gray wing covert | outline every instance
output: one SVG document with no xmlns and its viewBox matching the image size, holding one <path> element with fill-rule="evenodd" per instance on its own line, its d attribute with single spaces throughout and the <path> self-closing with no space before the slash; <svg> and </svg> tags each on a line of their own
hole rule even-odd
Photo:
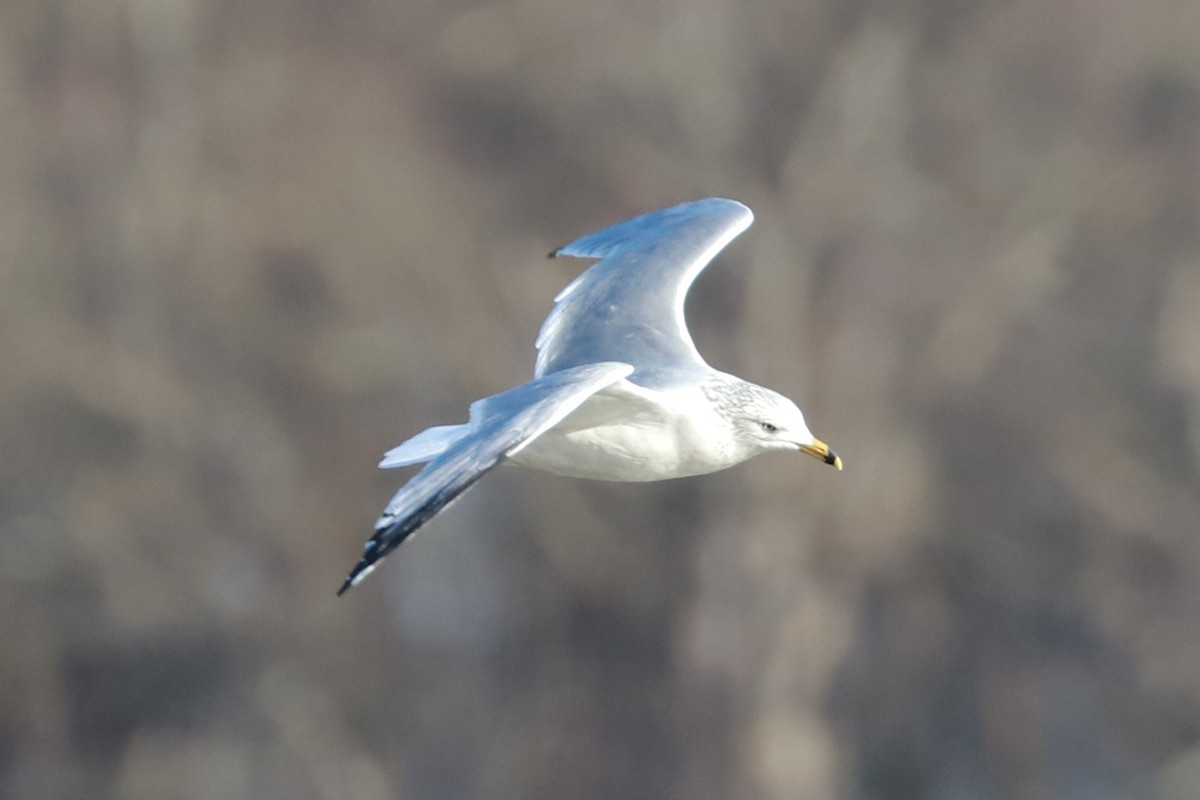
<svg viewBox="0 0 1200 800">
<path fill-rule="evenodd" d="M 534 374 L 539 377 L 562 369 L 602 361 L 618 361 L 634 365 L 638 369 L 686 364 L 705 365 L 689 334 L 684 317 L 684 301 L 690 285 L 718 252 L 753 222 L 751 209 L 733 200 L 712 198 L 682 204 L 627 220 L 574 241 L 550 254 L 600 259 L 564 289 L 542 327 L 537 341 L 538 355 Z"/>
</svg>

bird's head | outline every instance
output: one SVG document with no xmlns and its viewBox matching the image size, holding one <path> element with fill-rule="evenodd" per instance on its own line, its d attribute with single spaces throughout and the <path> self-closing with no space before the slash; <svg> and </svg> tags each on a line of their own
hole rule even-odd
<svg viewBox="0 0 1200 800">
<path fill-rule="evenodd" d="M 808 428 L 802 411 L 793 401 L 774 391 L 751 384 L 746 384 L 747 390 L 739 393 L 741 401 L 736 409 L 735 424 L 736 434 L 743 444 L 759 452 L 778 450 L 799 450 L 841 470 L 842 461 L 825 443 L 814 437 Z"/>
</svg>

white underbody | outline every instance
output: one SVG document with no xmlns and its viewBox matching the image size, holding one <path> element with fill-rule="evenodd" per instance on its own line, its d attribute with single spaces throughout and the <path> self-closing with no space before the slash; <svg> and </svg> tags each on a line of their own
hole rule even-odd
<svg viewBox="0 0 1200 800">
<path fill-rule="evenodd" d="M 646 389 L 624 379 L 596 393 L 554 427 L 534 439 L 512 455 L 508 462 L 572 477 L 625 482 L 653 481 L 703 474 L 724 469 L 751 457 L 754 453 L 739 445 L 729 424 L 707 400 L 699 386 L 660 391 Z"/>
</svg>

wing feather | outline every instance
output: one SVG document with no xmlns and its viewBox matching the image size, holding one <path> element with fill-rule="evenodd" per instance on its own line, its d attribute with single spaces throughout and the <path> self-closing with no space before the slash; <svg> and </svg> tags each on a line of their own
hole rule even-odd
<svg viewBox="0 0 1200 800">
<path fill-rule="evenodd" d="M 559 422 L 597 391 L 629 375 L 635 369 L 629 364 L 607 362 L 580 366 L 551 374 L 474 404 L 472 408 L 472 430 L 453 443 L 398 491 L 377 521 L 375 534 L 366 544 L 364 554 L 338 591 L 339 595 L 366 577 L 383 558 L 503 460 Z"/>
<path fill-rule="evenodd" d="M 561 291 L 537 338 L 538 357 L 534 374 L 539 377 L 570 367 L 603 361 L 618 361 L 634 365 L 638 369 L 687 364 L 705 365 L 687 330 L 684 312 L 686 293 L 698 275 L 721 249 L 753 222 L 752 211 L 734 200 L 712 198 L 686 203 L 634 218 L 580 238 L 550 254 L 600 259 Z"/>
</svg>

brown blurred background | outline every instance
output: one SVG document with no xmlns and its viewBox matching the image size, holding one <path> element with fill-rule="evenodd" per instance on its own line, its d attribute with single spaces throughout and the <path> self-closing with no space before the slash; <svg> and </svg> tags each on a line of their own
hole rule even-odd
<svg viewBox="0 0 1200 800">
<path fill-rule="evenodd" d="M 550 0 L 4 0 L 0 19 L 0 798 L 356 798 L 1079 798 L 1200 799 L 1200 3 L 1044 0 L 569 2 Z M 402 474 L 374 470 L 379 454 L 425 426 L 464 420 L 468 402 L 525 380 L 532 368 L 534 335 L 555 294 L 585 263 L 542 259 L 549 247 L 636 213 L 712 194 L 746 201 L 759 219 L 699 282 L 688 307 L 694 335 L 711 363 L 790 394 L 848 465 L 841 475 L 806 458 L 763 457 L 724 474 L 660 484 L 608 485 L 500 469 L 344 599 L 333 595 Z"/>
</svg>

